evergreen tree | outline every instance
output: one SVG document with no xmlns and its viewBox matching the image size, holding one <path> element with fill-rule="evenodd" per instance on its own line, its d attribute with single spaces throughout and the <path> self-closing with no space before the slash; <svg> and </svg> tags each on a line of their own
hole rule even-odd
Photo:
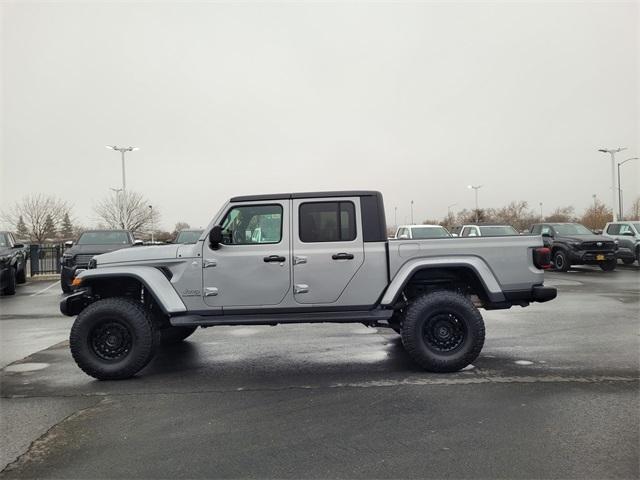
<svg viewBox="0 0 640 480">
<path fill-rule="evenodd" d="M 56 232 L 56 228 L 53 219 L 51 215 L 47 215 L 45 219 L 44 228 L 43 226 L 44 233 L 44 237 L 46 238 L 50 238 L 55 236 Z"/>
<path fill-rule="evenodd" d="M 60 233 L 64 239 L 69 239 L 73 237 L 73 225 L 71 221 L 68 213 L 65 213 L 62 220 L 62 224 L 61 228 Z"/>
<path fill-rule="evenodd" d="M 30 237 L 28 229 L 25 223 L 22 215 L 20 215 L 16 226 L 16 234 L 19 240 L 26 240 Z"/>
</svg>

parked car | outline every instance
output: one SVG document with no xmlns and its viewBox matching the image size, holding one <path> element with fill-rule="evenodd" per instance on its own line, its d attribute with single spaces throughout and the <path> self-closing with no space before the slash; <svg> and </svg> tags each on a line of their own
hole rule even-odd
<svg viewBox="0 0 640 480">
<path fill-rule="evenodd" d="M 609 238 L 594 233 L 586 227 L 577 223 L 542 223 L 531 226 L 531 234 L 542 236 L 545 244 L 551 249 L 551 256 L 556 270 L 567 271 L 573 265 L 598 265 L 603 271 L 611 271 L 616 268 L 617 258 L 616 259 L 617 242 Z"/>
<path fill-rule="evenodd" d="M 196 243 L 202 234 L 204 230 L 200 229 L 201 230 L 182 230 L 177 234 L 176 238 L 173 243 L 178 244 L 191 244 Z"/>
<path fill-rule="evenodd" d="M 451 237 L 451 235 L 447 230 L 447 229 L 439 225 L 402 225 L 396 230 L 395 239 L 417 239 L 442 238 Z"/>
<path fill-rule="evenodd" d="M 96 256 L 91 265 L 74 279 L 75 292 L 63 298 L 59 307 L 64 315 L 77 316 L 70 333 L 70 350 L 77 364 L 85 373 L 99 379 L 121 379 L 133 376 L 147 364 L 155 354 L 158 343 L 177 342 L 191 335 L 197 327 L 224 325 L 268 325 L 323 322 L 358 323 L 378 327 L 388 327 L 400 333 L 405 350 L 421 367 L 434 372 L 459 371 L 477 358 L 484 344 L 485 326 L 478 308 L 502 309 L 555 299 L 556 288 L 543 286 L 544 269 L 551 260 L 540 236 L 510 236 L 483 243 L 451 238 L 387 242 L 382 194 L 371 191 L 333 192 L 256 195 L 232 198 L 211 221 L 202 240 L 190 245 L 169 245 L 121 250 Z"/>
<path fill-rule="evenodd" d="M 82 233 L 76 242 L 66 242 L 65 246 L 69 247 L 64 253 L 62 257 L 61 274 L 61 287 L 64 293 L 68 293 L 72 290 L 71 285 L 77 270 L 88 268 L 90 260 L 97 255 L 137 245 L 142 245 L 142 241 L 136 240 L 131 232 L 126 230 L 90 230 Z"/>
<path fill-rule="evenodd" d="M 616 222 L 610 222 L 605 225 L 603 236 L 618 241 L 618 246 L 617 257 L 622 260 L 624 264 L 631 264 L 635 261 L 640 262 L 640 222 L 636 221 L 620 221 Z"/>
<path fill-rule="evenodd" d="M 473 224 L 469 225 L 464 225 L 460 230 L 459 237 L 484 237 L 507 236 L 519 235 L 519 233 L 513 226 L 506 224 Z"/>
<path fill-rule="evenodd" d="M 16 284 L 21 284 L 26 282 L 26 257 L 24 251 L 24 245 L 16 242 L 15 238 L 12 232 L 4 231 L 0 231 L 0 291 L 6 295 L 12 295 L 16 293 Z"/>
</svg>

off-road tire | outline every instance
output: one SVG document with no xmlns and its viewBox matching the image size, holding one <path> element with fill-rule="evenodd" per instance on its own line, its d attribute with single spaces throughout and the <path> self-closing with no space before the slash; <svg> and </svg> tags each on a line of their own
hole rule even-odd
<svg viewBox="0 0 640 480">
<path fill-rule="evenodd" d="M 70 335 L 70 347 L 72 355 L 77 364 L 86 374 L 100 380 L 113 380 L 130 378 L 147 365 L 155 354 L 160 341 L 159 331 L 155 327 L 150 313 L 136 300 L 120 297 L 114 297 L 100 300 L 90 305 L 79 314 L 72 327 Z M 115 358 L 104 358 L 116 355 L 109 349 L 114 343 L 109 344 L 110 326 L 118 333 L 126 332 L 120 338 L 126 338 L 117 348 L 123 350 L 122 354 Z"/>
<path fill-rule="evenodd" d="M 23 264 L 22 269 L 16 272 L 16 283 L 18 284 L 22 284 L 26 283 L 26 265 Z"/>
<path fill-rule="evenodd" d="M 615 259 L 613 260 L 609 260 L 599 264 L 600 268 L 604 271 L 612 271 L 616 269 L 617 264 L 617 260 Z"/>
<path fill-rule="evenodd" d="M 468 298 L 458 293 L 447 291 L 437 291 L 415 298 L 408 306 L 402 326 L 401 337 L 404 348 L 414 361 L 428 371 L 433 372 L 453 372 L 458 371 L 472 363 L 478 356 L 483 347 L 485 335 L 485 327 L 481 314 Z M 427 338 L 431 328 L 435 329 L 441 320 L 437 319 L 444 319 L 445 324 L 448 318 L 459 330 L 464 330 L 459 345 L 450 351 L 444 351 L 430 344 Z"/>
<path fill-rule="evenodd" d="M 625 265 L 630 265 L 634 263 L 636 259 L 628 258 L 621 259 Z"/>
<path fill-rule="evenodd" d="M 568 271 L 571 265 L 568 261 L 567 254 L 562 250 L 557 250 L 553 255 L 553 261 L 555 270 L 559 271 L 564 272 Z"/>
<path fill-rule="evenodd" d="M 160 331 L 160 339 L 162 345 L 169 345 L 178 343 L 182 341 L 191 335 L 196 331 L 197 327 L 188 327 L 170 326 L 161 330 Z"/>
<path fill-rule="evenodd" d="M 8 295 L 14 295 L 16 291 L 16 268 L 9 266 L 7 273 L 7 280 L 5 288 L 3 290 L 3 294 Z"/>
</svg>

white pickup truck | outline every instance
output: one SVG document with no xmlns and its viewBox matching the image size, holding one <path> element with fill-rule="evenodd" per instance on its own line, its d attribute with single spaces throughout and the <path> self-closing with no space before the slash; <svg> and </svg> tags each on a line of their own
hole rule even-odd
<svg viewBox="0 0 640 480">
<path fill-rule="evenodd" d="M 549 252 L 539 236 L 387 240 L 383 196 L 374 190 L 256 195 L 236 197 L 225 203 L 195 244 L 129 248 L 94 257 L 87 270 L 79 272 L 73 282 L 75 292 L 61 299 L 61 313 L 77 317 L 70 333 L 70 349 L 81 370 L 98 379 L 121 379 L 133 376 L 151 360 L 160 344 L 183 340 L 197 328 L 224 325 L 273 325 L 291 323 L 352 322 L 374 327 L 390 327 L 401 335 L 406 352 L 422 367 L 431 372 L 451 372 L 464 368 L 478 356 L 484 344 L 485 328 L 479 309 L 500 309 L 555 299 L 556 289 L 543 286 L 544 270 L 550 263 Z"/>
</svg>

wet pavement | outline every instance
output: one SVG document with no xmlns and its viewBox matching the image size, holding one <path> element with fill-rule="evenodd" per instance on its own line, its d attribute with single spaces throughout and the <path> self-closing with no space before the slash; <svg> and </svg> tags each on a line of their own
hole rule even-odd
<svg viewBox="0 0 640 480">
<path fill-rule="evenodd" d="M 183 344 L 164 349 L 134 380 L 98 383 L 78 370 L 60 333 L 71 321 L 57 316 L 57 293 L 23 297 L 8 314 L 17 318 L 5 319 L 5 298 L 0 299 L 2 337 L 11 334 L 29 355 L 0 372 L 0 399 L 3 478 L 161 478 L 174 477 L 187 478 L 460 478 L 464 477 L 565 478 L 637 478 L 639 474 L 639 349 L 640 268 L 622 266 L 613 273 L 587 267 L 547 276 L 547 283 L 558 286 L 559 298 L 550 303 L 483 313 L 488 328 L 484 350 L 471 369 L 453 374 L 431 374 L 419 370 L 405 354 L 397 335 L 386 329 L 373 329 L 358 325 L 293 325 L 273 327 L 217 327 L 198 331 Z M 41 351 L 22 337 L 8 321 L 22 322 L 49 332 L 51 347 Z M 46 316 L 29 319 L 30 310 Z"/>
</svg>

